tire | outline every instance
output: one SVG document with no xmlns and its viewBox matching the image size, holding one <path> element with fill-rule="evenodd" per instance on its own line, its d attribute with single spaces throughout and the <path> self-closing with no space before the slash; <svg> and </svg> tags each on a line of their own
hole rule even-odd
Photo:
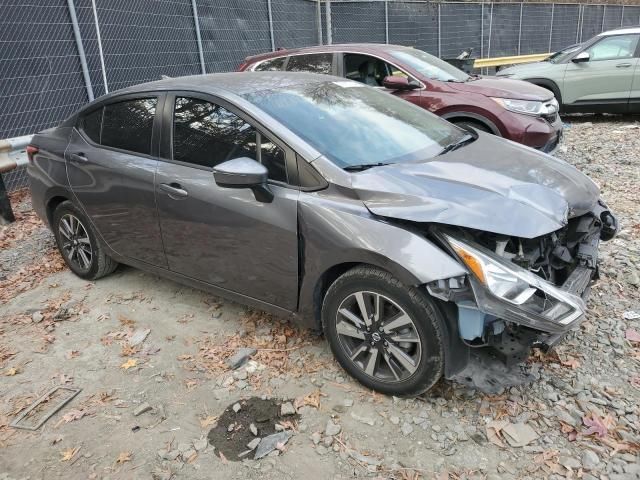
<svg viewBox="0 0 640 480">
<path fill-rule="evenodd" d="M 444 370 L 444 335 L 443 318 L 428 295 L 412 287 L 408 287 L 387 272 L 368 266 L 359 266 L 345 273 L 330 286 L 324 298 L 322 309 L 323 330 L 333 353 L 340 365 L 353 377 L 366 387 L 382 393 L 398 396 L 415 396 L 432 388 L 441 377 Z M 369 331 L 363 322 L 364 318 L 359 300 L 367 305 L 366 310 L 371 314 Z M 378 299 L 383 313 L 376 316 L 374 304 Z M 353 319 L 354 312 L 360 323 Z"/>
<path fill-rule="evenodd" d="M 494 134 L 494 132 L 487 126 L 479 122 L 466 120 L 462 120 L 456 121 L 454 119 L 453 123 L 458 126 L 462 128 L 472 128 L 487 133 Z"/>
<path fill-rule="evenodd" d="M 86 280 L 96 280 L 113 272 L 119 264 L 106 254 L 104 248 L 97 240 L 97 236 L 93 226 L 84 213 L 70 201 L 64 201 L 54 210 L 52 227 L 58 248 L 66 264 L 74 274 Z"/>
</svg>

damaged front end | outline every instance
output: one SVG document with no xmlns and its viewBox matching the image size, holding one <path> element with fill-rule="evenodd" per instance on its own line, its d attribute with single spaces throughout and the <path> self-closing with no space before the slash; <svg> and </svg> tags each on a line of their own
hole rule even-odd
<svg viewBox="0 0 640 480">
<path fill-rule="evenodd" d="M 447 372 L 447 377 L 494 394 L 505 387 L 528 382 L 536 378 L 521 365 L 534 347 L 548 351 L 569 331 L 580 323 L 586 311 L 585 303 L 592 281 L 598 277 L 598 246 L 600 241 L 612 239 L 618 231 L 617 221 L 603 202 L 599 202 L 590 212 L 570 219 L 562 229 L 531 239 L 496 234 L 463 228 L 447 227 L 433 227 L 430 233 L 467 268 L 469 275 L 435 281 L 426 285 L 430 294 L 438 299 L 455 304 L 456 328 L 468 357 L 466 362 L 457 362 L 458 368 Z"/>
</svg>

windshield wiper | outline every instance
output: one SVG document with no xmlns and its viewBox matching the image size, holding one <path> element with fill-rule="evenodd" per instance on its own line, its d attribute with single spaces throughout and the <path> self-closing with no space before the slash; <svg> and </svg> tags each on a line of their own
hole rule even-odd
<svg viewBox="0 0 640 480">
<path fill-rule="evenodd" d="M 478 137 L 470 134 L 468 134 L 460 140 L 456 142 L 451 143 L 445 146 L 441 152 L 437 155 L 442 155 L 452 151 L 474 140 Z"/>
<path fill-rule="evenodd" d="M 349 165 L 342 168 L 346 171 L 355 172 L 367 170 L 367 169 L 380 166 L 385 166 L 390 164 L 388 163 L 383 163 L 378 163 L 363 164 Z"/>
</svg>

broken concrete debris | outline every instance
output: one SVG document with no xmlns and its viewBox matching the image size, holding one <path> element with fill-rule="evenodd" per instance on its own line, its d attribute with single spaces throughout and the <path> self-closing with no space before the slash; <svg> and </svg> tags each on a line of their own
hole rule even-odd
<svg viewBox="0 0 640 480">
<path fill-rule="evenodd" d="M 293 434 L 291 431 L 285 431 L 276 433 L 263 438 L 257 446 L 256 451 L 254 458 L 255 460 L 262 458 L 270 453 L 276 449 L 282 448 L 289 440 Z"/>
<path fill-rule="evenodd" d="M 254 355 L 258 351 L 253 348 L 241 348 L 236 351 L 236 353 L 227 359 L 227 363 L 231 369 L 238 369 L 248 361 L 250 357 Z"/>
</svg>

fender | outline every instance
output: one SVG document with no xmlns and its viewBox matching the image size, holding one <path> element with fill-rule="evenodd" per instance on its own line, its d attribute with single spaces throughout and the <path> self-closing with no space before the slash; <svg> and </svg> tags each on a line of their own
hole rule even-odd
<svg viewBox="0 0 640 480">
<path fill-rule="evenodd" d="M 559 104 L 562 105 L 561 93 L 559 88 L 555 81 L 545 78 L 539 78 L 535 77 L 533 78 L 528 78 L 523 80 L 533 84 L 541 87 L 546 88 L 551 91 L 552 91 Z"/>
<path fill-rule="evenodd" d="M 498 136 L 502 136 L 501 132 L 497 125 L 490 119 L 480 114 L 466 111 L 456 110 L 458 111 L 452 111 L 439 115 L 443 118 L 450 121 L 454 119 L 466 119 L 475 120 L 484 124 L 490 129 L 493 134 Z"/>
<path fill-rule="evenodd" d="M 405 284 L 415 286 L 437 280 L 466 274 L 466 270 L 448 254 L 423 236 L 395 224 L 388 223 L 370 213 L 359 199 L 355 199 L 345 207 L 344 197 L 336 203 L 325 195 L 304 194 L 300 196 L 298 209 L 300 261 L 300 285 L 298 313 L 311 326 L 315 326 L 315 307 L 318 299 L 314 299 L 316 289 L 324 274 L 333 267 L 343 264 L 364 263 L 376 266 L 389 272 Z"/>
</svg>

